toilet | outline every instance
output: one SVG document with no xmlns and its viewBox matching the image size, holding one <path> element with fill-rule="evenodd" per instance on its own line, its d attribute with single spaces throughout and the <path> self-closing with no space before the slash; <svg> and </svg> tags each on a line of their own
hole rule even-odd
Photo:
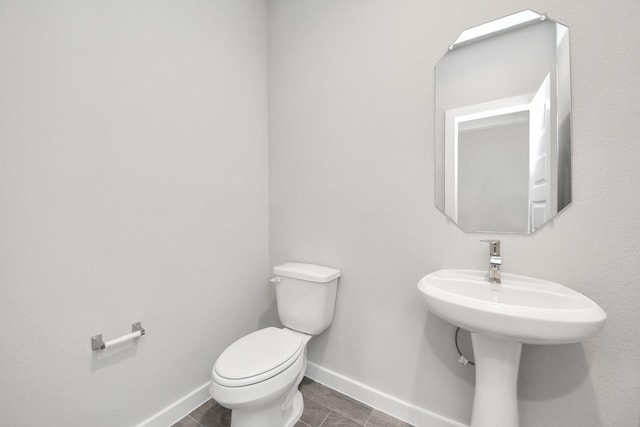
<svg viewBox="0 0 640 427">
<path fill-rule="evenodd" d="M 333 319 L 337 287 L 340 271 L 334 268 L 302 263 L 287 263 L 274 267 L 273 272 L 275 276 L 270 282 L 275 283 L 278 314 L 284 328 L 268 327 L 251 333 L 239 339 L 226 348 L 214 363 L 210 388 L 211 395 L 220 405 L 231 409 L 231 427 L 293 427 L 301 415 L 304 407 L 303 399 L 298 387 L 305 373 L 307 364 L 306 353 L 307 344 L 312 337 L 321 333 L 330 325 Z"/>
</svg>

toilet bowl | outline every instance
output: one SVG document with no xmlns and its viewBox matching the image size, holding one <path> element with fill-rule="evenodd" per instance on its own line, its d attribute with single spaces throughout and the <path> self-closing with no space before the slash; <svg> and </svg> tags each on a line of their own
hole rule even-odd
<svg viewBox="0 0 640 427">
<path fill-rule="evenodd" d="M 306 366 L 306 344 L 312 336 L 294 331 L 270 327 L 252 333 L 242 338 L 227 348 L 217 360 L 212 371 L 211 394 L 220 405 L 232 409 L 232 427 L 278 426 L 287 427 L 293 426 L 299 418 L 303 409 L 302 398 L 297 388 L 303 377 Z"/>
<path fill-rule="evenodd" d="M 230 427 L 293 427 L 302 413 L 304 405 L 302 396 L 298 389 L 307 367 L 306 348 L 311 338 L 325 330 L 332 321 L 339 270 L 309 264 L 289 263 L 274 267 L 278 310 L 284 328 L 268 327 L 251 333 L 237 340 L 223 351 L 213 366 L 210 393 L 219 404 L 232 410 Z"/>
</svg>

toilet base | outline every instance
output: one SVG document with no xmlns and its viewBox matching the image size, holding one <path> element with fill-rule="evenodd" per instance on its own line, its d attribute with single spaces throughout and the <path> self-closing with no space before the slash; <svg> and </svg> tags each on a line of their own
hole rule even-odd
<svg viewBox="0 0 640 427">
<path fill-rule="evenodd" d="M 231 427 L 293 427 L 300 418 L 304 408 L 304 404 L 302 394 L 296 388 L 292 398 L 287 395 L 284 399 L 280 399 L 267 406 L 256 408 L 233 409 L 231 415 Z"/>
<path fill-rule="evenodd" d="M 304 408 L 303 396 L 300 391 L 297 391 L 294 397 L 293 404 L 291 408 L 290 416 L 285 421 L 284 427 L 293 427 L 297 422 L 300 418 L 303 412 Z"/>
</svg>

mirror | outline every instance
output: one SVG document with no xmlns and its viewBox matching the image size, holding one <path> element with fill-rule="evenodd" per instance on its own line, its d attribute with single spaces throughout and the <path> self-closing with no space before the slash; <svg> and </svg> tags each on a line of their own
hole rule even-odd
<svg viewBox="0 0 640 427">
<path fill-rule="evenodd" d="M 569 32 L 567 27 L 531 10 L 527 10 L 464 31 L 437 64 L 435 70 L 435 184 L 435 205 L 463 230 L 469 232 L 514 233 L 532 234 L 571 203 L 571 153 Z"/>
</svg>

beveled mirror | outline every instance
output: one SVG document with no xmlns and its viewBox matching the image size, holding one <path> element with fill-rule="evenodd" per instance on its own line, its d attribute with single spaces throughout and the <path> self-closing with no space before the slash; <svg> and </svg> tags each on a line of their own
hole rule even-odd
<svg viewBox="0 0 640 427">
<path fill-rule="evenodd" d="M 467 30 L 462 33 L 435 67 L 435 202 L 437 207 L 463 230 L 469 232 L 515 233 L 532 234 L 571 203 L 571 114 L 569 32 L 567 27 L 531 10 L 526 10 Z"/>
</svg>

